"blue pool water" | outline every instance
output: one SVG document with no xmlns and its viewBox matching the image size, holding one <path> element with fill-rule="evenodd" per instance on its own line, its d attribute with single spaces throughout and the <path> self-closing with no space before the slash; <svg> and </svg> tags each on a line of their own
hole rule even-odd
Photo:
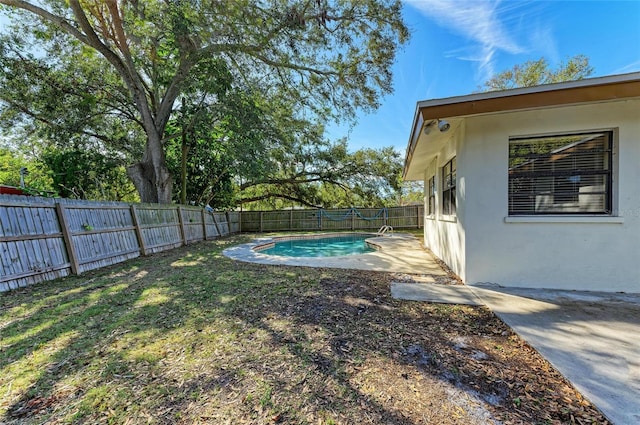
<svg viewBox="0 0 640 425">
<path fill-rule="evenodd" d="M 294 240 L 278 241 L 271 247 L 258 251 L 262 254 L 295 257 L 324 257 L 339 256 L 368 253 L 375 250 L 366 244 L 365 239 L 373 237 L 370 235 L 357 235 L 348 235 L 332 236 L 310 239 L 298 239 Z"/>
</svg>

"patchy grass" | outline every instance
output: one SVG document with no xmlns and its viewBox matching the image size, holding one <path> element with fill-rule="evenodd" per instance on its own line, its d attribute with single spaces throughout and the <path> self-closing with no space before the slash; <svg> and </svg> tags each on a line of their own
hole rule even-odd
<svg viewBox="0 0 640 425">
<path fill-rule="evenodd" d="M 223 247 L 247 241 L 243 236 L 224 240 L 202 243 L 80 276 L 63 279 L 0 295 L 0 423 L 75 423 L 356 424 L 389 424 L 582 423 L 606 423 L 605 419 L 546 362 L 486 309 L 393 300 L 388 293 L 392 274 L 374 272 L 268 266 L 235 262 L 220 255 Z"/>
</svg>

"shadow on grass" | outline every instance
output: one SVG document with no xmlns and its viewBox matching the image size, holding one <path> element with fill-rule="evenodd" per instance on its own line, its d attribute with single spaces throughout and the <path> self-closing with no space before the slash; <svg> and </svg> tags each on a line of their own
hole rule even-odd
<svg viewBox="0 0 640 425">
<path fill-rule="evenodd" d="M 267 266 L 235 262 L 220 256 L 229 239 L 186 247 L 82 276 L 55 281 L 0 296 L 0 421 L 41 423 L 50 420 L 91 423 L 106 419 L 112 423 L 151 421 L 162 423 L 190 422 L 235 423 L 370 423 L 401 424 L 422 423 L 428 414 L 442 415 L 431 419 L 440 423 L 488 423 L 488 414 L 456 408 L 456 402 L 446 399 L 445 389 L 417 388 L 429 397 L 445 397 L 422 410 L 410 404 L 422 400 L 411 386 L 419 386 L 424 375 L 430 382 L 464 390 L 469 397 L 508 409 L 519 393 L 518 384 L 498 377 L 500 370 L 480 367 L 469 358 L 474 352 L 456 337 L 485 337 L 508 333 L 508 329 L 485 309 L 411 303 L 391 299 L 388 288 L 390 275 L 371 272 Z M 453 334 L 443 319 L 460 323 L 460 334 Z M 405 393 L 396 389 L 407 386 Z"/>
</svg>

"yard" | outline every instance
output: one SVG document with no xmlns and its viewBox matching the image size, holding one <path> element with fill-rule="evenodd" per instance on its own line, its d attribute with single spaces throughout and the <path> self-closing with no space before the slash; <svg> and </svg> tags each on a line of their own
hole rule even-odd
<svg viewBox="0 0 640 425">
<path fill-rule="evenodd" d="M 235 262 L 220 255 L 227 246 L 248 241 L 248 237 L 239 236 L 185 247 L 84 274 L 0 295 L 0 423 L 72 423 L 359 424 L 503 424 L 606 423 L 603 416 L 546 362 L 487 309 L 392 300 L 388 284 L 399 277 L 391 273 L 270 266 Z"/>
</svg>

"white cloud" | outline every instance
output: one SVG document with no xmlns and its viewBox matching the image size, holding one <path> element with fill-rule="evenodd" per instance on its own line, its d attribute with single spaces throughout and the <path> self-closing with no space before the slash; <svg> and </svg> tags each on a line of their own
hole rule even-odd
<svg viewBox="0 0 640 425">
<path fill-rule="evenodd" d="M 636 72 L 640 71 L 640 60 L 636 61 L 628 64 L 613 71 L 612 74 L 622 74 L 627 73 Z"/>
<path fill-rule="evenodd" d="M 535 50 L 540 51 L 543 56 L 549 60 L 552 64 L 560 62 L 562 58 L 559 52 L 552 29 L 543 24 L 537 23 L 530 31 L 530 45 L 535 46 Z"/>
<path fill-rule="evenodd" d="M 457 1 L 444 0 L 404 0 L 409 4 L 442 26 L 470 40 L 472 44 L 447 53 L 463 60 L 478 62 L 480 78 L 486 79 L 494 74 L 494 64 L 496 53 L 501 52 L 512 54 L 522 53 L 525 49 L 519 45 L 499 16 L 499 1 L 464 0 Z"/>
</svg>

